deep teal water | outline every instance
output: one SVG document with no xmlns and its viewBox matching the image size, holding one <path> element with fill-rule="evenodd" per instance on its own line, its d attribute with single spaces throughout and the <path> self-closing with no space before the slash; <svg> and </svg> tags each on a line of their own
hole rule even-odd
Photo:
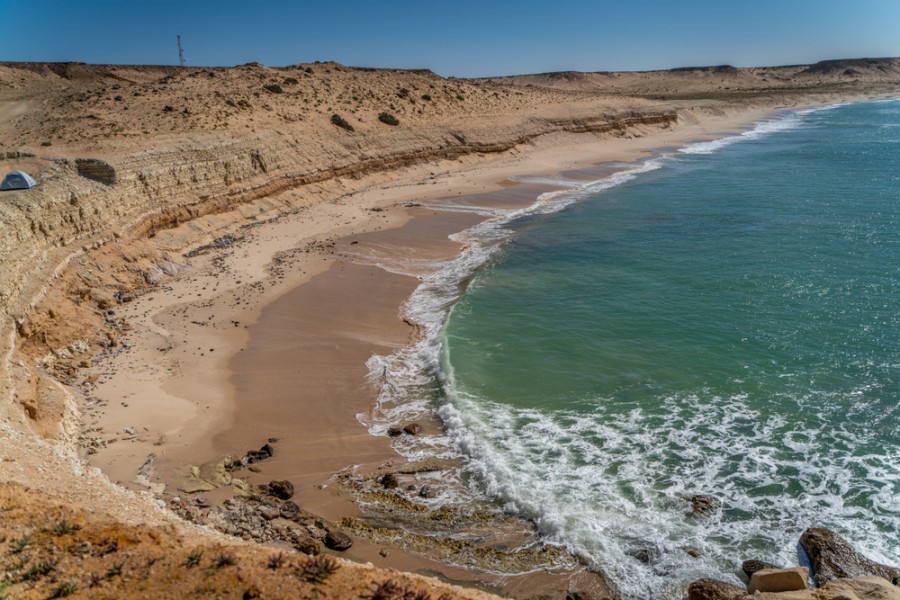
<svg viewBox="0 0 900 600">
<path fill-rule="evenodd" d="M 534 521 L 549 540 L 562 544 L 609 571 L 628 597 L 676 596 L 691 579 L 710 576 L 736 580 L 741 560 L 752 558 L 796 565 L 796 541 L 806 526 L 833 527 L 876 559 L 900 563 L 900 165 L 900 101 L 848 105 L 784 116 L 746 135 L 673 153 L 630 181 L 587 197 L 557 213 L 511 223 L 515 234 L 496 251 L 449 313 L 442 335 L 440 411 L 457 450 L 468 457 L 472 484 Z M 686 496 L 709 493 L 721 501 L 723 509 L 702 520 L 688 515 Z M 642 546 L 651 548 L 649 563 L 633 557 Z"/>
</svg>

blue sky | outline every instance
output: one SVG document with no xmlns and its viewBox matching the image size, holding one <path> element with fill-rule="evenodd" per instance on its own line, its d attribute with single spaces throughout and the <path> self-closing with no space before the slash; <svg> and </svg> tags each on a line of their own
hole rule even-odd
<svg viewBox="0 0 900 600">
<path fill-rule="evenodd" d="M 346 1 L 318 2 L 301 1 L 163 0 L 0 0 L 0 60 L 149 64 L 177 64 L 176 35 L 181 33 L 188 65 L 226 66 L 255 61 L 274 66 L 328 59 L 355 66 L 429 68 L 445 76 L 481 76 L 567 70 L 638 70 L 719 64 L 754 66 L 806 63 L 832 58 L 900 56 L 900 0 L 575 0 L 499 2 L 488 0 Z"/>
</svg>

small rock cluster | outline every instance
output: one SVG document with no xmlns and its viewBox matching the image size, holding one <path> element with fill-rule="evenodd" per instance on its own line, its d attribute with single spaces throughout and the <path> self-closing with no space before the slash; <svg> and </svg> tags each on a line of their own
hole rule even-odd
<svg viewBox="0 0 900 600">
<path fill-rule="evenodd" d="M 713 579 L 700 579 L 689 585 L 688 600 L 734 600 L 747 597 L 760 598 L 759 594 L 774 594 L 773 599 L 783 598 L 793 600 L 825 600 L 878 598 L 900 600 L 900 569 L 880 564 L 870 560 L 860 553 L 846 540 L 831 530 L 820 528 L 808 528 L 801 537 L 800 543 L 810 564 L 816 589 L 809 589 L 810 569 L 805 567 L 780 568 L 775 565 L 757 560 L 744 561 L 741 568 L 750 580 L 746 588 Z"/>
<path fill-rule="evenodd" d="M 422 427 L 419 423 L 413 422 L 401 427 L 390 427 L 387 432 L 389 437 L 398 437 L 405 434 L 412 436 L 416 436 L 422 432 Z"/>
<path fill-rule="evenodd" d="M 266 485 L 260 485 L 257 491 L 247 496 L 238 496 L 225 500 L 221 507 L 210 507 L 201 496 L 195 497 L 191 503 L 178 498 L 169 502 L 169 507 L 185 519 L 209 525 L 227 534 L 262 543 L 284 543 L 305 554 L 316 555 L 322 551 L 322 545 L 333 550 L 342 551 L 352 547 L 352 539 L 332 524 L 307 512 L 289 498 L 293 496 L 293 484 L 288 481 L 273 481 Z"/>
<path fill-rule="evenodd" d="M 274 480 L 250 490 L 242 480 L 231 477 L 231 473 L 245 467 L 253 470 L 252 464 L 268 459 L 276 452 L 271 440 L 258 450 L 250 450 L 239 461 L 228 457 L 213 466 L 213 474 L 204 474 L 199 467 L 192 468 L 191 480 L 180 489 L 190 495 L 207 489 L 198 484 L 206 484 L 211 489 L 240 481 L 242 493 L 224 501 L 221 506 L 211 506 L 203 496 L 195 495 L 189 500 L 179 496 L 169 500 L 168 507 L 185 520 L 211 526 L 227 534 L 261 543 L 284 543 L 305 554 L 316 555 L 320 553 L 323 545 L 331 550 L 342 551 L 352 547 L 352 539 L 334 525 L 307 512 L 291 500 L 295 492 L 294 484 L 287 480 Z"/>
</svg>

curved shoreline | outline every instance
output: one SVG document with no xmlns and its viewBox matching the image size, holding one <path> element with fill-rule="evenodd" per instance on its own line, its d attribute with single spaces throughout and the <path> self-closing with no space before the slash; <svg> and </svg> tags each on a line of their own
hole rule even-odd
<svg viewBox="0 0 900 600">
<path fill-rule="evenodd" d="M 186 535 L 206 539 L 209 534 L 180 522 L 147 494 L 135 495 L 109 483 L 109 478 L 139 490 L 158 489 L 160 470 L 180 452 L 190 453 L 189 461 L 215 460 L 214 430 L 238 415 L 225 374 L 228 351 L 236 354 L 247 340 L 242 328 L 267 304 L 303 281 L 336 270 L 328 246 L 338 235 L 359 234 L 363 222 L 378 228 L 386 207 L 396 207 L 390 218 L 404 219 L 402 203 L 420 197 L 420 186 L 429 182 L 446 193 L 480 191 L 517 173 L 554 173 L 625 152 L 635 156 L 649 140 L 617 140 L 613 149 L 607 136 L 555 132 L 491 157 L 470 156 L 457 163 L 421 163 L 394 171 L 355 173 L 363 179 L 344 181 L 336 179 L 269 197 L 265 182 L 291 170 L 291 165 L 265 163 L 275 155 L 272 136 L 248 136 L 249 158 L 241 156 L 237 187 L 225 161 L 224 185 L 230 192 L 208 204 L 209 196 L 190 199 L 191 190 L 222 187 L 210 156 L 191 154 L 203 144 L 189 139 L 187 153 L 205 164 L 175 164 L 175 154 L 153 151 L 126 156 L 120 166 L 123 179 L 88 183 L 73 172 L 70 158 L 55 159 L 50 179 L 37 189 L 28 223 L 17 218 L 24 205 L 16 200 L 8 230 L 20 235 L 18 245 L 4 238 L 5 281 L 13 282 L 2 294 L 8 318 L 2 376 L 8 402 L 2 408 L 0 448 L 4 453 L 4 485 L 28 484 L 49 495 L 132 524 L 173 524 Z M 430 143 L 451 120 L 428 128 L 423 139 L 372 135 L 369 140 L 393 141 L 403 148 Z M 215 237 L 221 252 L 188 261 L 177 255 Z M 693 135 L 680 126 L 673 134 L 700 137 L 730 118 L 695 122 Z M 241 246 L 241 239 L 264 230 L 269 253 Z M 105 475 L 87 467 L 77 455 L 79 446 L 105 464 Z M 119 230 L 144 200 L 158 204 L 139 213 L 144 225 Z M 67 152 L 100 151 L 97 138 L 76 148 L 54 147 L 53 154 L 65 157 Z M 145 146 L 120 140 L 101 145 L 109 155 Z M 216 327 L 205 303 L 217 299 L 234 312 L 215 313 Z M 352 159 L 330 145 L 320 160 Z M 585 100 L 567 109 L 572 114 L 597 110 Z M 700 102 L 704 120 L 721 105 Z M 296 242 L 305 242 L 309 260 L 298 260 Z M 649 146 L 672 143 L 665 135 L 656 135 Z M 221 276 L 223 264 L 235 275 L 230 282 Z M 510 128 L 498 123 L 499 137 L 509 136 Z M 358 426 L 355 420 L 338 419 L 341 427 Z M 93 358 L 98 344 L 105 349 L 99 363 Z M 765 98 L 759 111 L 771 110 L 772 98 Z M 53 273 L 49 282 L 27 275 Z M 471 172 L 484 161 L 492 171 Z M 87 421 L 79 439 L 77 424 L 83 416 Z M 169 165 L 176 187 L 168 190 Z M 640 128 L 618 134 L 647 134 Z"/>
<path fill-rule="evenodd" d="M 286 277 L 276 282 L 264 282 L 263 286 L 251 287 L 261 282 L 254 281 L 248 284 L 246 277 L 251 277 L 246 268 L 239 267 L 241 257 L 236 255 L 243 253 L 247 240 L 239 242 L 226 250 L 226 257 L 221 261 L 217 271 L 212 266 L 212 261 L 196 270 L 207 269 L 209 272 L 193 283 L 182 282 L 181 278 L 172 282 L 173 290 L 167 295 L 172 298 L 182 294 L 186 299 L 188 294 L 203 293 L 203 288 L 213 288 L 216 280 L 222 278 L 223 269 L 235 274 L 235 282 L 240 276 L 242 291 L 228 290 L 228 299 L 220 298 L 217 304 L 196 309 L 189 309 L 190 304 L 197 305 L 195 301 L 179 308 L 179 315 L 172 314 L 176 307 L 167 309 L 157 304 L 146 307 L 139 304 L 133 304 L 129 308 L 136 318 L 139 312 L 148 310 L 157 315 L 154 319 L 161 320 L 166 329 L 174 331 L 181 327 L 184 334 L 182 341 L 177 341 L 163 354 L 168 357 L 178 356 L 182 371 L 191 373 L 187 381 L 183 377 L 180 384 L 168 383 L 161 389 L 176 397 L 192 398 L 194 405 L 205 404 L 206 400 L 197 401 L 197 398 L 207 397 L 212 402 L 214 397 L 225 397 L 225 404 L 220 400 L 218 406 L 214 406 L 207 411 L 198 411 L 201 419 L 204 412 L 218 415 L 219 422 L 227 428 L 227 421 L 237 417 L 226 417 L 231 412 L 236 415 L 246 415 L 248 410 L 253 410 L 250 405 L 241 406 L 240 396 L 233 396 L 233 383 L 223 387 L 218 387 L 216 392 L 210 393 L 210 385 L 201 378 L 203 373 L 231 372 L 232 382 L 235 377 L 247 377 L 234 371 L 234 367 L 227 365 L 237 357 L 240 361 L 272 342 L 271 335 L 284 331 L 284 326 L 276 326 L 267 333 L 255 329 L 272 317 L 265 312 L 269 309 L 274 315 L 284 310 L 278 309 L 277 305 L 295 306 L 293 310 L 299 310 L 296 304 L 301 303 L 307 308 L 299 312 L 309 312 L 314 306 L 328 303 L 329 307 L 334 300 L 325 300 L 315 294 L 328 293 L 329 288 L 336 292 L 336 286 L 344 285 L 362 277 L 373 277 L 380 281 L 394 280 L 398 282 L 390 285 L 399 291 L 389 293 L 394 299 L 383 304 L 379 315 L 374 320 L 379 322 L 392 314 L 396 315 L 397 308 L 405 301 L 417 284 L 412 279 L 409 284 L 400 283 L 403 277 L 384 272 L 378 273 L 371 271 L 372 267 L 344 267 L 346 275 L 352 269 L 358 277 L 349 279 L 340 277 L 339 265 L 342 252 L 351 249 L 351 242 L 356 241 L 352 248 L 356 252 L 368 245 L 380 245 L 382 250 L 386 249 L 384 239 L 393 237 L 393 243 L 403 245 L 409 242 L 409 236 L 403 232 L 404 225 L 409 226 L 416 222 L 416 212 L 420 223 L 431 218 L 424 207 L 403 207 L 402 202 L 418 201 L 422 199 L 422 193 L 414 187 L 399 195 L 388 187 L 377 200 L 379 204 L 370 207 L 383 210 L 368 211 L 369 216 L 375 216 L 374 222 L 390 221 L 392 228 L 372 233 L 353 233 L 352 230 L 342 238 L 326 235 L 332 232 L 325 227 L 317 235 L 328 240 L 321 248 L 314 248 L 314 252 L 303 252 L 301 257 L 297 259 L 296 252 L 291 254 L 290 243 L 280 250 L 271 251 L 271 242 L 264 252 L 250 250 L 246 252 L 257 269 L 263 266 L 266 260 L 260 257 L 264 254 L 270 256 L 283 252 L 277 276 Z M 350 389 L 343 394 L 352 403 L 352 408 L 343 411 L 344 416 L 340 417 L 330 414 L 326 422 L 317 422 L 312 429 L 293 430 L 286 435 L 284 431 L 274 431 L 271 427 L 265 431 L 260 430 L 255 426 L 244 427 L 244 433 L 236 435 L 227 429 L 217 434 L 213 434 L 215 426 L 204 434 L 190 434 L 195 438 L 193 442 L 180 446 L 165 441 L 159 446 L 146 448 L 148 452 L 152 452 L 157 456 L 156 465 L 157 473 L 193 462 L 204 463 L 215 460 L 226 452 L 238 453 L 261 444 L 270 437 L 280 438 L 279 444 L 288 456 L 304 455 L 308 459 L 304 464 L 288 459 L 279 460 L 277 456 L 270 465 L 266 465 L 263 478 L 289 478 L 299 485 L 301 490 L 298 501 L 300 505 L 314 512 L 335 520 L 341 517 L 356 516 L 358 509 L 354 504 L 332 494 L 332 475 L 342 467 L 349 463 L 369 465 L 368 470 L 375 472 L 386 462 L 396 463 L 398 457 L 393 450 L 386 442 L 386 438 L 373 438 L 360 428 L 361 436 L 351 432 L 360 426 L 354 417 L 357 412 L 371 406 L 371 392 L 367 392 L 363 384 L 365 377 L 365 361 L 372 350 L 363 350 L 357 363 L 359 369 L 357 376 L 359 384 L 350 384 Z M 695 131 L 680 131 L 675 134 L 661 136 L 666 139 L 659 139 L 653 134 L 639 140 L 633 140 L 622 149 L 617 151 L 610 148 L 620 143 L 604 140 L 591 143 L 581 159 L 564 164 L 559 168 L 537 172 L 529 165 L 516 166 L 515 171 L 520 175 L 553 174 L 574 168 L 584 168 L 597 162 L 596 156 L 591 153 L 601 147 L 605 154 L 605 163 L 614 162 L 637 158 L 639 154 L 653 148 L 688 142 L 704 136 L 699 132 Z M 450 233 L 462 230 L 473 224 L 484 220 L 484 216 L 462 217 L 460 212 L 442 226 L 437 227 L 442 233 L 438 232 L 433 226 L 429 232 L 427 226 L 420 226 L 421 231 L 413 237 L 419 240 L 419 247 L 434 258 L 440 255 L 445 260 L 456 253 L 459 245 L 440 241 Z M 368 560 L 379 566 L 395 566 L 406 569 L 432 570 L 440 567 L 427 560 L 418 559 L 396 548 L 389 551 L 389 557 L 379 556 L 377 545 L 363 550 L 356 558 L 363 560 Z M 333 439 L 329 442 L 326 438 L 343 439 L 337 446 L 346 451 L 348 442 L 356 450 L 356 454 L 335 454 L 331 452 L 332 459 L 327 458 L 329 451 L 312 458 L 308 456 L 310 445 L 292 444 L 289 438 L 304 439 L 308 438 L 308 434 L 303 434 L 307 430 L 316 433 L 317 444 L 334 443 Z M 367 339 L 387 339 L 390 344 L 406 343 L 414 333 L 409 326 L 394 315 L 396 325 L 390 325 L 388 329 L 379 327 L 364 336 Z M 122 464 L 114 469 L 108 462 L 103 469 L 114 478 L 127 482 L 125 478 L 129 472 L 133 473 L 146 456 L 140 451 L 134 451 L 131 464 Z M 498 176 L 493 170 L 489 169 L 480 175 L 476 187 L 502 188 L 510 184 L 506 183 L 508 176 L 505 171 L 499 175 L 499 187 L 497 183 Z M 753 112 L 749 115 L 743 115 L 720 125 L 721 129 L 728 133 L 734 132 L 761 119 L 761 113 Z M 281 242 L 292 236 L 291 231 L 293 226 L 287 223 L 292 217 L 288 217 L 265 227 L 268 231 L 281 230 L 281 233 L 270 233 L 269 241 L 282 235 Z M 95 392 L 98 397 L 103 397 L 105 388 L 114 394 L 121 394 L 123 389 L 113 378 L 104 382 Z M 317 395 L 323 391 L 323 384 L 318 384 L 307 391 L 306 405 L 311 401 L 315 405 Z M 125 421 L 118 420 L 110 413 L 104 416 L 105 422 L 120 430 L 124 427 Z M 451 182 L 440 184 L 443 194 L 429 194 L 429 197 L 445 195 L 453 190 L 456 184 Z M 465 575 L 452 567 L 446 570 L 447 576 L 461 580 Z M 354 297 L 352 292 L 341 292 L 338 296 L 344 299 L 339 301 L 345 308 L 349 308 L 347 296 Z M 105 452 L 101 449 L 94 457 L 94 464 L 102 464 Z M 297 371 L 287 363 L 296 361 L 285 356 L 284 371 Z M 135 422 L 133 404 L 118 413 L 131 413 L 130 419 Z M 505 589 L 510 593 L 522 584 L 507 582 Z M 511 201 L 508 197 L 502 201 L 509 205 L 523 202 L 523 198 L 513 198 Z M 293 379 L 284 392 L 289 395 L 293 386 L 297 386 L 299 380 Z M 322 333 L 327 338 L 334 325 L 322 326 Z M 208 352 L 208 348 L 215 348 L 214 359 L 219 366 L 207 364 L 214 354 Z M 215 300 L 202 295 L 199 304 L 206 305 Z M 206 322 L 214 314 L 212 327 L 191 324 Z M 236 305 L 238 298 L 243 305 L 235 313 L 228 304 Z M 131 379 L 131 375 L 121 371 L 118 381 Z M 149 347 L 144 350 L 149 355 L 154 353 L 159 354 L 159 349 Z M 322 410 L 329 410 L 327 403 L 320 408 L 312 410 L 320 415 Z M 346 370 L 349 364 L 342 368 L 343 381 L 347 383 Z M 232 321 L 239 321 L 240 327 L 226 327 Z M 174 481 L 169 475 L 161 479 L 173 485 Z M 361 210 L 354 215 L 360 221 L 365 215 Z M 457 179 L 472 177 L 463 172 L 456 176 Z M 344 348 L 354 340 L 345 339 L 341 344 Z M 260 386 L 261 382 L 249 383 L 249 389 Z M 309 354 L 304 363 L 314 370 L 323 368 L 308 365 Z M 178 439 L 180 433 L 174 432 L 167 437 Z M 254 335 L 262 335 L 260 342 L 253 342 Z M 529 199 L 525 199 L 526 204 L 530 204 L 536 194 L 532 194 Z M 301 296 L 311 294 L 315 296 L 302 301 Z M 134 364 L 142 364 L 144 360 L 133 358 Z M 292 267 L 286 266 L 293 260 L 300 260 Z M 149 428 L 153 430 L 165 429 L 165 425 Z M 296 272 L 298 268 L 306 272 L 298 277 Z M 313 294 L 313 290 L 318 287 L 324 291 Z M 243 329 L 250 323 L 256 323 L 248 330 Z M 306 260 L 309 255 L 316 257 L 315 261 Z M 257 307 L 247 311 L 246 304 Z M 251 354 L 239 354 L 242 348 Z M 319 314 L 316 320 L 320 320 L 327 315 Z M 247 426 L 246 417 L 242 416 L 243 425 Z M 476 579 L 484 578 L 486 574 L 476 575 Z M 324 438 L 320 437 L 326 431 L 331 433 Z M 120 452 L 116 451 L 117 460 L 121 460 Z M 361 332 L 358 330 L 352 333 L 358 337 Z M 187 335 L 191 336 L 191 343 L 187 343 Z M 256 235 L 259 230 L 255 229 L 250 235 Z M 361 208 L 355 201 L 353 208 Z M 187 426 L 182 426 L 181 431 L 187 430 Z M 158 415 L 158 399 L 155 406 Z M 323 490 L 319 489 L 322 485 L 328 486 Z M 205 455 L 205 460 L 196 459 Z M 388 201 L 388 207 L 384 206 L 384 201 Z M 265 361 L 272 362 L 271 356 Z M 342 215 L 339 219 L 349 219 Z M 564 582 L 559 582 L 551 585 L 559 585 Z M 297 239 L 292 238 L 294 246 Z M 636 148 L 629 150 L 628 145 Z M 459 195 L 453 199 L 459 201 Z M 279 342 L 283 348 L 285 342 Z M 353 392 L 352 387 L 360 391 Z M 359 400 L 353 400 L 355 394 Z M 270 273 L 268 279 L 274 278 Z M 287 316 L 288 320 L 296 318 Z M 251 476 L 248 481 L 254 482 Z M 443 216 L 446 221 L 447 212 Z M 314 350 L 313 356 L 319 352 Z M 304 388 L 308 384 L 304 380 Z M 252 373 L 253 367 L 247 373 Z M 547 187 L 539 190 L 546 191 Z M 238 382 L 238 394 L 240 389 Z"/>
<path fill-rule="evenodd" d="M 529 495 L 530 486 L 525 486 L 519 485 L 517 479 L 513 479 L 523 472 L 518 469 L 519 463 L 513 459 L 512 464 L 507 463 L 503 463 L 502 459 L 498 460 L 498 455 L 492 455 L 489 450 L 484 450 L 480 452 L 476 444 L 472 444 L 470 439 L 465 438 L 466 433 L 466 429 L 465 425 L 458 425 L 455 421 L 454 407 L 453 403 L 447 402 L 447 412 L 443 413 L 447 422 L 454 426 L 459 426 L 457 433 L 462 440 L 457 444 L 462 447 L 462 452 L 468 456 L 472 457 L 476 464 L 480 462 L 483 470 L 479 471 L 477 466 L 471 469 L 479 475 L 483 476 L 478 479 L 484 482 L 484 487 L 489 487 L 495 485 L 492 489 L 501 502 L 508 501 L 510 506 L 514 506 L 511 510 L 532 516 L 538 520 L 540 515 L 564 515 L 572 519 L 574 511 L 568 513 L 564 510 L 558 510 L 560 507 L 555 510 L 548 510 L 540 503 L 545 502 L 552 505 L 553 501 L 553 497 L 546 495 L 540 498 L 536 499 L 533 495 Z M 579 532 L 589 531 L 584 520 L 580 521 L 580 527 L 570 527 L 565 533 L 561 533 L 557 536 L 553 536 L 554 531 L 559 533 L 560 529 L 555 529 L 556 523 L 552 523 L 552 519 L 548 519 L 550 522 L 548 527 L 549 533 L 548 537 L 557 541 L 570 541 L 574 539 L 578 541 L 572 541 L 572 547 L 577 548 L 591 548 L 590 544 L 598 538 L 587 535 L 583 537 L 579 540 Z M 760 134 L 779 130 L 781 124 L 789 128 L 793 128 L 794 114 L 799 113 L 800 115 L 821 110 L 826 110 L 840 105 L 833 105 L 815 109 L 807 109 L 796 111 L 792 111 L 784 116 L 784 121 L 780 124 L 777 121 L 768 123 L 756 128 L 750 132 L 746 132 L 747 139 L 753 139 Z M 498 428 L 493 425 L 489 425 L 485 428 L 493 431 L 499 428 L 502 432 L 506 433 L 506 437 L 496 435 L 492 438 L 491 434 L 482 431 L 483 438 L 491 439 L 494 444 L 495 448 L 502 448 L 497 454 L 503 454 L 505 450 L 509 455 L 518 458 L 522 455 L 516 453 L 522 446 L 506 445 L 506 439 L 515 439 L 515 437 L 510 437 L 509 431 L 516 431 L 522 425 L 516 425 L 515 427 L 505 428 L 501 425 Z M 521 420 L 530 424 L 522 430 L 523 437 L 528 437 L 526 430 L 530 428 L 534 421 L 543 425 L 546 424 L 539 416 L 535 416 L 525 410 L 516 410 L 511 408 L 508 414 L 500 410 L 498 421 L 503 423 L 514 422 Z M 565 425 L 561 425 L 556 429 L 549 427 L 543 428 L 538 426 L 530 430 L 538 432 L 530 441 L 533 445 L 534 452 L 539 455 L 544 446 L 541 445 L 542 440 L 541 434 L 548 435 L 551 440 L 556 436 L 562 437 L 566 437 L 566 434 L 572 432 Z M 705 142 L 684 148 L 685 152 L 704 153 L 702 154 L 710 153 L 717 148 L 739 139 L 743 136 L 736 136 L 733 139 L 723 138 L 718 141 Z M 527 469 L 527 472 L 536 474 L 537 480 L 533 482 L 538 487 L 540 487 L 540 480 L 548 473 L 553 473 L 557 467 L 555 463 L 542 462 L 539 468 L 535 468 Z M 532 271 L 526 267 L 532 263 L 525 261 L 514 261 L 521 273 L 521 279 L 520 283 L 527 285 L 531 281 Z M 480 413 L 470 405 L 469 410 L 473 413 L 479 414 L 480 419 L 474 419 L 469 422 L 470 429 L 478 429 L 478 422 L 488 424 L 492 423 L 491 416 L 485 417 L 485 413 L 490 412 Z M 594 559 L 604 562 L 609 559 L 612 553 L 606 553 L 595 549 L 593 555 Z M 494 348 L 483 335 L 471 331 L 467 332 L 480 341 L 478 347 L 482 347 L 485 343 L 489 347 Z M 504 290 L 509 290 L 509 280 L 502 274 L 498 276 L 499 289 Z M 498 406 L 506 406 L 504 396 L 509 396 L 509 393 L 497 392 L 502 394 L 495 400 Z M 598 511 L 590 521 L 600 523 L 604 522 L 601 516 L 599 521 L 595 519 L 605 511 Z M 672 577 L 672 572 L 668 571 L 663 575 L 671 581 L 679 581 L 680 578 Z M 507 478 L 504 483 L 496 484 L 495 476 L 502 481 L 502 476 L 496 473 L 505 473 Z M 516 337 L 510 334 L 510 337 L 503 339 L 513 346 L 516 342 Z M 482 378 L 473 380 L 476 389 L 478 389 L 478 385 L 484 383 L 483 375 Z M 555 497 L 563 501 L 562 503 L 570 502 L 566 495 L 557 495 Z M 648 534 L 645 532 L 641 539 L 655 540 L 652 536 L 656 533 Z M 516 306 L 517 310 L 515 314 L 520 315 L 529 313 L 522 313 L 523 306 Z M 628 540 L 633 531 L 626 530 L 623 537 Z M 513 402 L 510 404 L 518 409 L 522 407 L 521 403 Z M 766 515 L 762 515 L 757 519 L 754 520 L 757 526 Z M 669 543 L 678 544 L 678 536 L 676 536 L 674 543 L 672 538 L 668 538 Z M 640 433 L 631 429 L 628 433 L 637 435 L 640 440 Z M 598 429 L 602 428 L 601 419 L 595 423 Z M 499 369 L 505 368 L 507 364 L 503 363 L 500 365 L 494 365 Z M 727 566 L 721 571 L 723 578 L 725 573 L 729 572 Z M 705 487 L 708 488 L 716 483 L 707 481 Z M 579 432 L 589 436 L 589 427 L 587 431 L 582 430 Z M 512 327 L 517 320 L 511 323 L 504 323 L 508 327 Z M 788 531 L 787 528 L 779 528 L 775 531 Z M 446 393 L 451 396 L 453 391 L 452 387 Z M 492 283 L 486 283 L 487 289 L 491 289 Z M 558 240 L 566 246 L 567 240 Z M 596 463 L 602 463 L 595 454 Z M 583 505 L 586 512 L 590 510 L 587 505 Z M 851 531 L 855 528 L 851 525 L 846 530 Z M 817 524 L 816 515 L 811 522 Z M 572 487 L 578 487 L 576 482 L 572 482 Z M 478 350 L 474 348 L 475 356 L 478 356 Z M 882 457 L 886 456 L 890 457 L 890 452 L 886 455 L 882 452 Z M 452 377 L 452 368 L 449 372 L 448 377 Z M 553 266 L 557 267 L 559 263 L 554 261 Z M 493 468 L 496 464 L 500 464 L 500 468 Z M 786 544 L 785 551 L 792 546 Z M 508 490 L 515 490 L 511 491 L 504 490 L 504 486 L 508 486 Z M 676 427 L 675 431 L 680 431 L 681 427 Z M 510 477 L 509 472 L 517 474 Z M 506 347 L 505 343 L 497 347 Z M 575 439 L 578 439 L 578 434 L 575 432 Z M 477 449 L 473 451 L 468 451 L 473 447 Z M 586 464 L 595 464 L 593 460 Z M 695 407 L 702 412 L 702 407 Z M 883 538 L 881 544 L 887 543 Z M 728 559 L 728 553 L 725 553 L 725 558 Z M 599 451 L 600 455 L 604 454 L 604 451 Z M 891 548 L 893 547 L 889 544 L 885 547 Z M 526 241 L 525 247 L 530 247 Z M 578 521 L 578 517 L 574 517 L 574 520 Z M 663 432 L 663 439 L 665 439 L 665 433 Z M 626 560 L 631 560 L 630 555 Z M 504 292 L 498 292 L 500 296 Z M 552 297 L 556 297 L 553 291 Z M 480 373 L 476 364 L 476 370 Z M 797 513 L 803 512 L 797 509 Z M 688 580 L 684 582 L 686 584 L 691 580 Z M 701 414 L 695 412 L 695 419 L 697 414 Z M 494 404 L 492 401 L 487 404 Z M 501 274 L 504 269 L 500 269 Z M 453 430 L 449 435 L 453 435 Z M 890 462 L 889 457 L 886 462 Z M 483 468 L 485 464 L 488 468 Z M 465 334 L 462 338 L 466 339 Z M 614 507 L 611 511 L 615 512 Z M 781 544 L 777 547 L 782 548 Z M 504 417 L 510 417 L 505 420 Z M 638 529 L 637 526 L 632 529 Z M 823 515 L 821 518 L 826 519 Z M 505 275 L 509 275 L 508 271 Z M 526 302 L 525 306 L 529 306 Z M 453 335 L 452 331 L 449 335 Z M 529 406 L 526 402 L 525 406 Z M 585 549 L 585 553 L 589 552 Z M 498 356 L 500 351 L 497 351 Z M 881 531 L 884 531 L 883 526 Z M 579 546 L 579 541 L 582 545 Z M 497 308 L 493 306 L 490 308 Z"/>
</svg>

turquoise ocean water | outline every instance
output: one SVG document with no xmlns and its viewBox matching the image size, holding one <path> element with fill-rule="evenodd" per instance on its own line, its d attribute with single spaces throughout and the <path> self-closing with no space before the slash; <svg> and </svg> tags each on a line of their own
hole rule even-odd
<svg viewBox="0 0 900 600">
<path fill-rule="evenodd" d="M 784 114 L 741 135 L 682 148 L 588 185 L 562 181 L 566 190 L 542 196 L 529 210 L 505 213 L 459 236 L 468 246 L 462 257 L 425 279 L 405 310 L 426 328 L 426 339 L 416 347 L 373 361 L 390 375 L 381 395 L 387 421 L 412 408 L 437 410 L 448 432 L 438 440 L 408 442 L 405 452 L 464 456 L 467 465 L 464 483 L 472 493 L 494 498 L 509 510 L 534 520 L 546 540 L 561 544 L 611 575 L 627 598 L 676 596 L 693 578 L 716 577 L 736 582 L 741 560 L 752 558 L 796 565 L 798 537 L 806 526 L 830 526 L 874 558 L 900 564 L 900 101 L 882 101 Z M 690 517 L 686 497 L 699 493 L 716 496 L 723 508 L 707 518 Z"/>
</svg>

